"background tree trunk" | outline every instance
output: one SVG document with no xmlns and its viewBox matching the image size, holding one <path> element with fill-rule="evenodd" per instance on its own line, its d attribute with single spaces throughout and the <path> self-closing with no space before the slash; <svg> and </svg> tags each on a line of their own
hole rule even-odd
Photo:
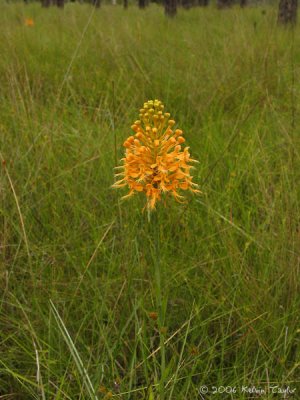
<svg viewBox="0 0 300 400">
<path fill-rule="evenodd" d="M 128 7 L 128 0 L 123 0 L 123 5 L 124 9 L 127 9 Z"/>
<path fill-rule="evenodd" d="M 217 5 L 219 9 L 226 8 L 227 8 L 231 7 L 233 2 L 231 1 L 233 0 L 217 0 Z"/>
<path fill-rule="evenodd" d="M 198 5 L 201 6 L 205 7 L 208 6 L 209 0 L 198 0 Z"/>
<path fill-rule="evenodd" d="M 193 0 L 181 0 L 181 4 L 183 8 L 188 9 L 190 9 L 194 4 Z"/>
<path fill-rule="evenodd" d="M 93 5 L 97 8 L 100 8 L 101 2 L 101 0 L 92 0 Z"/>
<path fill-rule="evenodd" d="M 246 6 L 247 4 L 247 0 L 240 0 L 240 7 L 242 7 L 242 8 Z"/>
<path fill-rule="evenodd" d="M 51 4 L 51 0 L 42 0 L 42 6 L 45 7 L 49 7 Z"/>
<path fill-rule="evenodd" d="M 146 6 L 146 0 L 138 0 L 138 4 L 140 9 L 144 9 Z"/>
<path fill-rule="evenodd" d="M 64 8 L 64 0 L 56 0 L 56 3 L 57 7 L 62 8 Z"/>
<path fill-rule="evenodd" d="M 177 0 L 165 0 L 165 15 L 169 17 L 174 17 L 177 13 Z"/>
<path fill-rule="evenodd" d="M 298 6 L 297 0 L 280 0 L 279 4 L 278 17 L 278 23 L 283 24 L 289 24 L 287 23 L 295 24 L 297 19 L 297 4 Z"/>
</svg>

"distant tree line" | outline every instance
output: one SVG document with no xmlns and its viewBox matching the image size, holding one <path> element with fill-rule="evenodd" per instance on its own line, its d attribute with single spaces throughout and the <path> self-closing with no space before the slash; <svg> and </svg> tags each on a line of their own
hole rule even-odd
<svg viewBox="0 0 300 400">
<path fill-rule="evenodd" d="M 150 1 L 162 4 L 164 5 L 165 13 L 168 17 L 174 17 L 177 13 L 177 7 L 182 7 L 186 9 L 197 6 L 206 7 L 209 5 L 209 0 L 137 0 L 140 9 L 145 9 L 149 5 Z M 297 12 L 298 0 L 279 0 L 278 21 L 279 24 L 288 25 L 295 25 L 297 18 Z M 215 0 L 218 8 L 221 9 L 229 8 L 235 4 L 239 4 L 242 8 L 248 5 L 248 0 Z M 53 5 L 63 9 L 66 0 L 40 0 L 43 7 L 49 7 Z M 101 7 L 101 0 L 77 0 L 81 3 L 86 2 L 91 4 L 97 8 Z M 128 7 L 128 0 L 123 0 L 123 6 L 126 10 Z M 116 0 L 112 0 L 112 4 L 116 4 Z M 67 0 L 74 3 L 76 0 Z M 30 0 L 24 0 L 26 4 Z"/>
<path fill-rule="evenodd" d="M 186 8 L 190 8 L 196 6 L 208 6 L 210 0 L 151 0 L 151 2 L 160 4 L 164 4 L 170 11 L 172 14 L 172 10 L 176 9 L 178 5 Z M 64 4 L 68 2 L 74 2 L 76 1 L 82 3 L 89 3 L 99 8 L 101 4 L 101 0 L 41 0 L 42 5 L 45 7 L 49 7 L 52 5 L 60 7 L 64 7 Z M 145 8 L 150 4 L 150 0 L 138 0 L 138 5 L 141 9 Z M 123 4 L 126 9 L 128 6 L 128 0 L 123 0 Z M 23 0 L 27 3 L 29 0 Z M 245 0 L 240 0 L 243 1 Z"/>
<path fill-rule="evenodd" d="M 45 7 L 49 7 L 52 5 L 62 8 L 64 7 L 65 1 L 66 0 L 41 0 L 42 6 Z M 95 6 L 100 8 L 101 0 L 91 0 L 87 1 L 79 0 L 80 3 L 87 2 L 85 3 L 90 3 Z M 75 2 L 75 0 L 70 0 L 70 2 Z"/>
<path fill-rule="evenodd" d="M 209 5 L 209 0 L 137 0 L 139 8 L 144 9 L 149 5 L 150 1 L 156 3 L 165 5 L 165 11 L 168 16 L 175 16 L 177 11 L 177 7 L 182 7 L 188 9 L 196 6 L 200 6 L 205 7 Z M 97 7 L 101 7 L 101 0 L 41 0 L 43 7 L 49 7 L 52 5 L 57 6 L 63 8 L 66 2 L 73 2 L 77 1 L 81 3 L 89 3 Z M 234 4 L 240 4 L 241 6 L 245 6 L 247 0 L 217 0 L 217 8 L 223 8 L 230 7 Z M 124 9 L 128 7 L 128 0 L 123 0 Z M 23 1 L 28 2 L 28 0 Z M 111 1 L 115 1 L 116 5 L 116 0 Z"/>
</svg>

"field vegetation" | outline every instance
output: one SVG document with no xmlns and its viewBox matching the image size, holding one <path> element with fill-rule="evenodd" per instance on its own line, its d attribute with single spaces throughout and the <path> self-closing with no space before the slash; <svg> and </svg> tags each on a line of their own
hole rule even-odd
<svg viewBox="0 0 300 400">
<path fill-rule="evenodd" d="M 143 11 L 132 5 L 126 11 L 120 6 L 105 5 L 96 10 L 88 4 L 68 3 L 63 10 L 55 8 L 44 9 L 37 3 L 1 3 L 0 52 L 0 196 L 0 399 L 109 399 L 250 399 L 252 395 L 241 391 L 242 385 L 267 389 L 274 386 L 295 388 L 290 398 L 299 399 L 300 298 L 299 293 L 300 227 L 299 214 L 299 96 L 300 30 L 277 27 L 277 7 L 264 6 L 218 10 L 213 6 L 180 11 L 174 19 L 166 19 L 162 8 L 154 4 Z M 123 143 L 144 102 L 149 99 L 161 99 L 184 134 L 192 156 L 199 161 L 192 173 L 202 195 L 188 195 L 188 202 L 182 205 L 171 199 L 161 202 L 148 222 L 143 195 L 122 201 L 126 191 L 112 189 L 115 166 L 124 155 Z M 203 384 L 211 391 L 212 386 L 237 388 L 237 393 L 198 394 Z M 157 319 L 160 301 L 165 311 L 164 321 Z M 155 270 L 158 257 L 160 272 L 160 291 Z M 271 391 L 263 399 L 282 398 Z M 34 24 L 24 24 L 29 17 Z"/>
</svg>

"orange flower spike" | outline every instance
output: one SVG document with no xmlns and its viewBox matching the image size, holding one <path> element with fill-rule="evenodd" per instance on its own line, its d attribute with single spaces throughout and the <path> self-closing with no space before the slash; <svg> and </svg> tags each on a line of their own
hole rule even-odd
<svg viewBox="0 0 300 400">
<path fill-rule="evenodd" d="M 151 319 L 155 321 L 158 319 L 158 313 L 156 312 L 149 312 L 149 314 L 148 314 Z"/>
<path fill-rule="evenodd" d="M 126 150 L 122 166 L 116 168 L 121 168 L 122 172 L 115 175 L 123 178 L 115 183 L 112 187 L 118 187 L 129 186 L 129 193 L 122 198 L 129 197 L 139 192 L 146 196 L 146 205 L 149 211 L 155 208 L 157 202 L 161 200 L 162 194 L 171 194 L 177 201 L 182 202 L 183 198 L 178 191 L 181 190 L 185 191 L 188 190 L 195 193 L 200 192 L 197 188 L 196 184 L 192 182 L 192 176 L 190 175 L 191 163 L 197 161 L 190 158 L 188 147 L 182 149 L 181 145 L 186 141 L 183 137 L 183 133 L 180 129 L 172 130 L 172 128 L 175 124 L 169 113 L 164 113 L 164 105 L 158 100 L 150 100 L 144 104 L 140 111 L 140 119 L 134 122 L 131 127 L 135 134 L 134 136 L 129 136 L 124 143 Z"/>
<path fill-rule="evenodd" d="M 26 18 L 24 22 L 25 26 L 31 27 L 34 26 L 34 22 L 32 18 Z"/>
</svg>

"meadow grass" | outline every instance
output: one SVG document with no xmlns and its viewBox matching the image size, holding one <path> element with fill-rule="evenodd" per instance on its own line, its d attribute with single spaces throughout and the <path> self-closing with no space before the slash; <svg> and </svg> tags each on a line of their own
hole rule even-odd
<svg viewBox="0 0 300 400">
<path fill-rule="evenodd" d="M 222 10 L 213 8 L 181 10 L 173 20 L 165 19 L 162 8 L 152 5 L 143 12 L 132 6 L 126 12 L 120 7 L 104 6 L 96 11 L 89 5 L 68 3 L 64 10 L 41 8 L 39 4 L 9 4 L 2 2 L 0 36 L 0 155 L 2 163 L 0 178 L 0 250 L 1 254 L 0 275 L 0 397 L 4 399 L 101 399 L 111 397 L 125 399 L 249 399 L 251 394 L 240 392 L 243 385 L 267 389 L 275 385 L 294 388 L 297 392 L 291 398 L 300 399 L 299 370 L 300 321 L 299 272 L 299 90 L 300 28 L 290 31 L 276 27 L 276 7 Z M 190 197 L 184 206 L 171 200 L 159 207 L 159 260 L 163 301 L 165 305 L 165 366 L 163 370 L 158 323 L 148 313 L 157 311 L 153 227 L 142 210 L 145 201 L 140 196 L 123 203 L 119 198 L 127 192 L 113 190 L 115 160 L 123 156 L 122 144 L 144 100 L 160 98 L 185 135 L 193 157 L 200 160 L 193 176 L 204 194 Z M 237 393 L 200 396 L 198 390 L 201 385 L 237 387 Z M 34 18 L 34 27 L 24 26 L 24 18 Z M 282 398 L 270 392 L 264 399 Z"/>
</svg>

